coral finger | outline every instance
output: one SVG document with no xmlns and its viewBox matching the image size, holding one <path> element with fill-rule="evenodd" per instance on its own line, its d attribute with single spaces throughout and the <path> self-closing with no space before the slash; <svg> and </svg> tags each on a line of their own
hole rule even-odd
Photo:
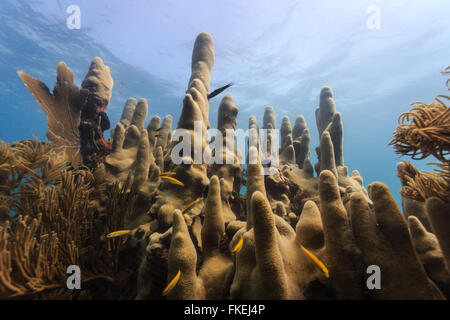
<svg viewBox="0 0 450 320">
<path fill-rule="evenodd" d="M 371 192 L 370 196 L 373 203 L 377 221 L 380 230 L 391 244 L 394 247 L 401 252 L 407 251 L 408 253 L 413 254 L 412 244 L 406 221 L 398 207 L 387 186 L 380 182 L 371 183 Z"/>
<path fill-rule="evenodd" d="M 320 212 L 317 206 L 313 201 L 310 200 L 305 203 L 300 218 L 296 226 L 296 239 L 297 243 L 302 245 L 307 248 L 314 249 L 318 249 L 323 247 L 324 241 L 323 227 L 320 215 Z"/>
<path fill-rule="evenodd" d="M 162 173 L 164 169 L 164 163 L 163 150 L 161 146 L 158 146 L 155 153 L 155 162 L 156 164 L 159 168 Z"/>
<path fill-rule="evenodd" d="M 336 167 L 334 149 L 330 134 L 328 131 L 324 131 L 321 138 L 320 145 L 320 169 L 321 173 L 324 170 L 330 170 L 337 178 L 337 171 Z"/>
<path fill-rule="evenodd" d="M 158 181 L 160 176 L 160 172 L 161 172 L 158 166 L 154 163 L 152 163 L 150 167 L 149 176 L 149 180 L 153 182 L 157 182 Z"/>
<path fill-rule="evenodd" d="M 160 127 L 160 124 L 161 120 L 159 116 L 155 115 L 155 117 L 154 115 L 150 121 L 147 126 L 147 131 L 148 129 L 149 133 L 155 131 L 159 131 L 159 130 L 164 127 Z"/>
<path fill-rule="evenodd" d="M 198 104 L 194 100 L 191 94 L 187 93 L 183 100 L 183 108 L 179 120 L 178 124 L 178 128 L 181 128 L 189 130 L 194 130 L 194 122 L 201 122 L 203 125 L 203 117 L 202 112 Z"/>
<path fill-rule="evenodd" d="M 222 99 L 219 108 L 218 115 L 219 113 L 217 128 L 225 134 L 227 129 L 236 130 L 236 118 L 239 111 L 238 107 L 234 103 L 233 98 L 230 94 L 226 94 Z"/>
<path fill-rule="evenodd" d="M 350 211 L 351 223 L 353 232 L 357 246 L 360 248 L 368 265 L 379 263 L 371 257 L 371 253 L 374 253 L 376 259 L 376 251 L 373 249 L 381 247 L 378 228 L 375 217 L 370 210 L 368 203 L 362 194 L 356 192 L 351 195 L 350 202 Z"/>
<path fill-rule="evenodd" d="M 278 232 L 281 236 L 287 238 L 285 239 L 294 240 L 296 235 L 296 234 L 291 225 L 284 219 L 277 215 L 274 215 L 275 225 Z M 287 213 L 286 216 L 287 218 Z"/>
<path fill-rule="evenodd" d="M 140 129 L 133 125 L 126 130 L 125 137 L 123 145 L 123 148 L 126 149 L 133 147 L 135 147 L 138 145 L 140 134 Z"/>
<path fill-rule="evenodd" d="M 322 134 L 330 122 L 331 122 L 332 118 L 336 112 L 336 107 L 335 103 L 333 99 L 333 92 L 331 88 L 325 85 L 321 90 L 320 95 L 320 101 L 319 106 L 316 110 L 316 119 L 317 127 L 319 132 L 319 136 L 322 136 Z"/>
<path fill-rule="evenodd" d="M 280 127 L 281 143 L 281 150 L 284 150 L 287 146 L 292 145 L 293 141 L 292 134 L 292 130 L 289 117 L 288 116 L 284 116 L 282 120 L 281 129 Z"/>
<path fill-rule="evenodd" d="M 148 134 L 150 145 L 152 149 L 155 148 L 157 139 L 156 140 L 155 133 L 160 127 L 160 119 L 158 116 L 154 116 L 150 121 L 147 127 Z"/>
<path fill-rule="evenodd" d="M 308 177 L 312 178 L 314 175 L 314 169 L 309 159 L 307 157 L 303 163 L 303 170 L 304 172 L 306 177 Z"/>
<path fill-rule="evenodd" d="M 210 180 L 209 188 L 205 206 L 205 215 L 203 227 L 201 232 L 203 249 L 206 254 L 219 247 L 220 241 L 225 231 L 225 227 L 222 215 L 221 197 L 220 193 L 221 193 L 220 183 L 217 176 L 213 176 Z"/>
<path fill-rule="evenodd" d="M 126 126 L 129 126 L 131 123 L 135 109 L 137 104 L 137 100 L 135 98 L 131 97 L 126 101 L 126 103 L 123 109 L 120 121 L 122 123 Z"/>
<path fill-rule="evenodd" d="M 437 238 L 439 242 L 440 247 L 446 259 L 447 267 L 450 271 L 450 234 L 449 230 L 450 220 L 450 205 L 445 203 L 438 198 L 433 197 L 426 200 L 426 208 L 431 225 L 433 231 Z"/>
<path fill-rule="evenodd" d="M 337 184 L 336 178 L 331 171 L 326 170 L 321 172 L 319 179 L 319 188 L 321 204 L 320 209 L 324 232 L 324 236 L 326 251 L 326 261 L 330 273 L 330 277 L 337 291 L 338 296 L 342 298 L 358 299 L 362 298 L 362 288 L 359 279 L 359 253 L 355 244 L 348 220 L 346 211 L 340 198 L 339 188 Z"/>
<path fill-rule="evenodd" d="M 334 115 L 330 124 L 327 129 L 329 131 L 333 145 L 334 149 L 335 159 L 336 166 L 344 166 L 343 145 L 343 124 L 340 112 L 334 114 Z"/>
<path fill-rule="evenodd" d="M 138 102 L 134 112 L 133 117 L 131 121 L 131 125 L 136 125 L 139 129 L 144 128 L 144 123 L 146 119 L 148 111 L 148 104 L 146 99 L 142 98 Z"/>
<path fill-rule="evenodd" d="M 117 153 L 122 151 L 122 147 L 125 139 L 125 130 L 122 124 L 120 123 L 118 123 L 115 128 L 114 130 L 114 134 L 112 144 L 112 151 L 113 153 Z"/>
<path fill-rule="evenodd" d="M 420 220 L 413 216 L 409 216 L 408 220 L 415 248 L 420 260 L 424 266 L 428 276 L 432 279 L 447 298 L 450 297 L 450 275 L 446 266 L 445 259 L 439 246 L 438 240 L 435 235 L 427 231 L 420 221 Z"/>
<path fill-rule="evenodd" d="M 285 163 L 286 164 L 295 164 L 296 162 L 296 156 L 294 148 L 292 144 L 292 140 L 291 139 L 291 144 L 285 148 L 281 154 L 279 155 L 281 164 Z"/>
<path fill-rule="evenodd" d="M 274 108 L 271 106 L 267 106 L 265 109 L 264 115 L 263 118 L 263 128 L 266 129 L 275 129 L 276 127 L 276 118 Z"/>
<path fill-rule="evenodd" d="M 149 171 L 150 163 L 152 162 L 149 142 L 147 134 L 147 130 L 143 129 L 141 132 L 136 158 L 135 167 L 135 172 L 134 170 L 135 175 L 133 184 L 138 187 L 142 185 L 147 179 L 149 175 Z"/>
<path fill-rule="evenodd" d="M 173 230 L 169 252 L 168 267 L 168 281 L 171 281 L 180 270 L 181 274 L 177 284 L 166 296 L 170 299 L 195 299 L 195 290 L 196 274 L 195 269 L 197 260 L 197 256 L 195 248 L 190 237 L 188 229 L 181 211 L 175 210 L 173 217 Z"/>
<path fill-rule="evenodd" d="M 158 133 L 162 135 L 158 138 L 156 146 L 159 147 L 160 145 L 163 149 L 163 150 L 167 147 L 170 142 L 171 136 L 171 131 L 173 119 L 171 115 L 168 115 L 164 117 L 161 127 L 164 128 L 160 130 Z"/>
<path fill-rule="evenodd" d="M 260 294 L 275 299 L 287 299 L 287 281 L 282 258 L 278 245 L 278 237 L 273 214 L 271 210 L 270 205 L 266 198 L 261 192 L 257 191 L 253 195 L 251 200 L 253 213 L 254 227 L 255 246 L 256 264 L 261 275 L 260 279 L 262 288 L 269 290 Z"/>
<path fill-rule="evenodd" d="M 211 35 L 205 32 L 201 32 L 197 37 L 195 41 L 193 50 L 192 59 L 192 71 L 191 78 L 189 82 L 189 89 L 191 86 L 191 82 L 195 79 L 199 79 L 203 84 L 207 92 L 211 91 L 210 90 L 210 84 L 209 82 L 210 74 L 214 64 L 214 43 Z"/>
<path fill-rule="evenodd" d="M 202 113 L 203 122 L 205 125 L 206 129 L 210 128 L 208 116 L 209 112 L 209 102 L 206 101 L 204 96 L 195 87 L 191 87 L 189 91 L 193 99 L 198 105 Z"/>
<path fill-rule="evenodd" d="M 266 193 L 264 183 L 264 179 L 263 170 L 259 160 L 258 152 L 256 147 L 250 147 L 249 152 L 249 161 L 253 161 L 248 164 L 247 168 L 248 172 L 247 174 L 248 178 L 247 183 L 247 194 L 246 198 L 248 211 L 247 218 L 247 230 L 251 229 L 253 226 L 251 204 L 251 197 L 255 191 L 259 191 L 265 195 Z"/>
<path fill-rule="evenodd" d="M 296 118 L 295 122 L 294 127 L 292 130 L 292 135 L 294 140 L 300 139 L 303 134 L 304 130 L 308 128 L 305 120 L 304 116 L 300 115 Z"/>
<path fill-rule="evenodd" d="M 298 142 L 294 143 L 296 162 L 298 164 L 299 168 L 303 168 L 305 160 L 307 159 L 310 153 L 310 134 L 308 129 L 306 128 L 303 132 L 301 136 L 301 142 Z"/>
</svg>

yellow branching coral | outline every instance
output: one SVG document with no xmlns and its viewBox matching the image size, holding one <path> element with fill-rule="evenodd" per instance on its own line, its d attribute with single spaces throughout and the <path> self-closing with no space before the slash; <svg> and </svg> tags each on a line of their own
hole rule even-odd
<svg viewBox="0 0 450 320">
<path fill-rule="evenodd" d="M 442 100 L 436 97 L 436 101 L 429 104 L 421 102 L 414 102 L 411 110 L 399 116 L 399 125 L 394 133 L 393 139 L 390 143 L 399 154 L 408 155 L 415 159 L 423 159 L 432 154 L 441 161 L 446 161 L 446 157 L 450 152 L 450 107 Z M 439 95 L 440 98 L 450 99 L 450 96 Z"/>
<path fill-rule="evenodd" d="M 401 193 L 403 197 L 409 198 L 420 201 L 424 201 L 428 198 L 434 197 L 438 197 L 447 203 L 450 198 L 450 159 L 447 158 L 450 153 L 450 108 L 444 101 L 444 99 L 450 100 L 450 96 L 446 95 L 438 95 L 432 103 L 428 104 L 421 102 L 412 102 L 413 108 L 407 112 L 401 114 L 398 120 L 399 124 L 394 133 L 392 141 L 388 144 L 392 145 L 398 154 L 407 155 L 417 160 L 423 159 L 431 155 L 435 156 L 442 163 L 435 163 L 439 167 L 433 172 L 421 172 L 414 167 L 411 163 L 404 161 L 398 165 L 398 175 L 401 181 L 402 185 Z M 450 67 L 440 72 L 444 75 L 450 74 Z M 450 85 L 450 78 L 446 84 Z"/>
<path fill-rule="evenodd" d="M 436 172 L 431 172 L 425 171 L 421 172 L 409 162 L 405 161 L 398 165 L 398 175 L 402 184 L 401 195 L 405 197 L 420 201 L 425 201 L 426 199 L 435 196 L 447 202 L 450 197 L 450 173 L 449 166 L 444 164 L 436 164 L 441 168 L 434 171 Z"/>
<path fill-rule="evenodd" d="M 69 265 L 78 265 L 83 273 L 82 278 L 83 288 L 93 281 L 106 281 L 110 283 L 117 277 L 119 254 L 123 242 L 119 240 L 105 241 L 104 234 L 111 228 L 123 228 L 132 210 L 137 193 L 131 186 L 132 180 L 131 175 L 121 188 L 117 183 L 105 186 L 96 172 L 92 172 L 83 167 L 74 168 L 68 165 L 67 154 L 62 152 L 49 151 L 49 145 L 38 141 L 23 141 L 10 144 L 0 143 L 0 206 L 2 215 L 0 221 L 0 298 L 37 298 L 48 297 L 64 299 L 85 296 L 94 296 L 88 290 L 82 293 L 67 292 L 66 283 L 67 277 L 66 270 Z M 103 198 L 107 215 L 99 213 L 99 198 Z"/>
</svg>

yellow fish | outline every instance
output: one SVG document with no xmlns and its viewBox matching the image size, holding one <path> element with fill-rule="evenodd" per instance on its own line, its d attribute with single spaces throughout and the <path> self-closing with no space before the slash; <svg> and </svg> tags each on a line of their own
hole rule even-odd
<svg viewBox="0 0 450 320">
<path fill-rule="evenodd" d="M 165 179 L 170 181 L 174 183 L 175 184 L 182 186 L 184 186 L 184 184 L 180 181 L 174 178 L 167 176 L 160 176 L 161 179 Z"/>
<path fill-rule="evenodd" d="M 106 238 L 111 238 L 118 237 L 124 235 L 125 235 L 131 232 L 131 230 L 118 230 L 120 231 L 115 231 L 108 234 L 107 234 Z"/>
<path fill-rule="evenodd" d="M 181 274 L 181 272 L 179 269 L 177 273 L 175 276 L 169 283 L 163 291 L 162 294 L 162 296 L 166 296 L 170 291 L 178 282 Z"/>
<path fill-rule="evenodd" d="M 164 172 L 159 175 L 162 176 L 174 175 L 177 173 L 175 172 Z"/>
<path fill-rule="evenodd" d="M 182 212 L 183 212 L 183 213 L 189 209 L 201 200 L 204 198 L 201 197 L 197 198 L 197 199 L 193 201 L 184 208 Z"/>
<path fill-rule="evenodd" d="M 320 268 L 327 278 L 329 278 L 329 272 L 325 265 L 312 253 L 304 247 L 301 244 L 300 246 L 301 248 L 304 253 Z"/>
<path fill-rule="evenodd" d="M 153 198 L 158 199 L 160 199 L 164 197 L 161 195 L 157 195 Z"/>
<path fill-rule="evenodd" d="M 231 255 L 234 255 L 238 253 L 241 249 L 243 245 L 243 235 L 238 242 L 231 251 Z"/>
<path fill-rule="evenodd" d="M 163 134 L 156 134 L 155 137 L 159 137 L 163 136 Z"/>
</svg>

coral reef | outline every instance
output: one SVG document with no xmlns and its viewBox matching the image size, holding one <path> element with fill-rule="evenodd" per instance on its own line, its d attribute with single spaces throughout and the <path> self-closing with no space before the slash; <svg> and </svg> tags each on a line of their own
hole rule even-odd
<svg viewBox="0 0 450 320">
<path fill-rule="evenodd" d="M 239 110 L 230 94 L 224 95 L 219 106 L 216 134 L 209 138 L 209 99 L 231 86 L 225 86 L 210 93 L 210 78 L 214 63 L 214 39 L 207 33 L 200 33 L 194 43 L 191 73 L 176 130 L 172 131 L 173 116 L 151 118 L 145 128 L 149 107 L 146 99 L 129 98 L 125 104 L 120 121 L 112 131 L 110 141 L 103 141 L 103 130 L 108 129 L 106 110 L 113 84 L 108 68 L 95 57 L 80 90 L 73 83 L 73 75 L 63 62 L 58 65 L 58 79 L 52 96 L 41 82 L 23 73 L 21 77 L 47 115 L 49 144 L 33 140 L 0 145 L 0 297 L 12 299 L 387 299 L 446 299 L 450 293 L 450 251 L 447 143 L 448 118 L 445 104 L 420 105 L 403 117 L 393 143 L 400 153 L 416 156 L 434 155 L 443 162 L 438 173 L 421 173 L 406 161 L 398 166 L 402 183 L 403 214 L 386 185 L 376 181 L 365 188 L 361 174 L 355 169 L 350 176 L 344 162 L 342 116 L 337 110 L 332 89 L 326 85 L 321 90 L 315 117 L 320 143 L 316 150 L 319 161 L 313 166 L 310 157 L 310 130 L 303 115 L 297 116 L 293 128 L 287 115 L 281 119 L 279 147 L 275 133 L 277 123 L 274 107 L 266 106 L 261 128 L 255 115 L 249 121 L 249 143 L 246 158 L 238 150 L 237 117 Z M 78 264 L 82 272 L 82 290 L 66 290 L 66 267 Z M 367 269 L 374 265 L 380 267 L 383 286 L 369 291 Z M 83 138 L 83 121 L 89 122 L 89 128 L 98 128 Z M 179 141 L 191 141 L 187 149 L 180 149 Z"/>
<path fill-rule="evenodd" d="M 450 151 L 450 109 L 443 100 L 436 98 L 436 102 L 430 104 L 426 104 L 422 102 L 413 103 L 413 108 L 399 117 L 399 125 L 394 134 L 394 138 L 391 143 L 399 154 L 408 155 L 415 159 L 422 159 L 430 155 L 434 155 L 439 161 L 445 161 Z M 440 98 L 450 99 L 450 97 L 441 95 Z"/>
</svg>

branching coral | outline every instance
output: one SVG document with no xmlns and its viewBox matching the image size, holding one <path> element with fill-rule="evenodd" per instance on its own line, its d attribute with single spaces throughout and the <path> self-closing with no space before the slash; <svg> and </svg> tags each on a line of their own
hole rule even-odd
<svg viewBox="0 0 450 320">
<path fill-rule="evenodd" d="M 436 97 L 436 101 L 429 104 L 418 102 L 413 103 L 413 108 L 399 117 L 399 125 L 394 133 L 394 137 L 390 144 L 393 145 L 397 153 L 410 156 L 414 159 L 422 159 L 432 155 L 442 161 L 447 161 L 447 157 L 450 152 L 450 107 L 442 100 Z M 449 96 L 440 95 L 441 98 L 450 99 Z"/>
<path fill-rule="evenodd" d="M 133 197 L 128 195 L 128 191 L 115 188 L 109 192 L 106 202 L 109 213 L 106 219 L 100 217 L 95 205 L 96 174 L 82 167 L 75 169 L 68 167 L 66 153 L 47 152 L 48 145 L 27 141 L 10 145 L 2 144 L 2 153 L 4 161 L 3 172 L 6 179 L 2 181 L 2 196 L 9 210 L 14 209 L 14 215 L 0 224 L 2 259 L 0 293 L 2 297 L 22 298 L 51 296 L 55 298 L 59 295 L 66 297 L 80 294 L 75 292 L 67 293 L 66 283 L 67 277 L 66 270 L 69 265 L 77 265 L 81 267 L 83 287 L 93 281 L 113 281 L 118 273 L 117 258 L 121 246 L 117 239 L 110 242 L 103 237 L 108 230 L 104 222 L 111 228 L 123 228 L 126 216 L 133 206 Z"/>
<path fill-rule="evenodd" d="M 442 163 L 437 163 L 438 168 L 433 172 L 419 172 L 410 162 L 403 162 L 398 165 L 398 175 L 402 183 L 402 188 L 401 193 L 403 197 L 424 202 L 428 198 L 434 196 L 438 197 L 444 201 L 448 202 L 450 198 L 450 159 L 447 158 L 450 153 L 450 108 L 441 98 L 449 100 L 450 96 L 440 95 L 430 104 L 426 104 L 422 102 L 417 102 L 413 103 L 413 108 L 399 117 L 399 125 L 394 133 L 393 139 L 390 143 L 399 154 L 411 156 L 414 159 L 423 159 L 431 155 L 435 156 Z M 449 75 L 449 67 L 441 73 Z"/>
<path fill-rule="evenodd" d="M 403 197 L 409 198 L 423 202 L 428 198 L 435 196 L 445 201 L 450 200 L 450 170 L 447 164 L 436 164 L 440 168 L 434 172 L 420 171 L 409 162 L 404 161 L 398 164 L 398 175 L 402 184 L 402 188 L 400 192 Z"/>
</svg>

